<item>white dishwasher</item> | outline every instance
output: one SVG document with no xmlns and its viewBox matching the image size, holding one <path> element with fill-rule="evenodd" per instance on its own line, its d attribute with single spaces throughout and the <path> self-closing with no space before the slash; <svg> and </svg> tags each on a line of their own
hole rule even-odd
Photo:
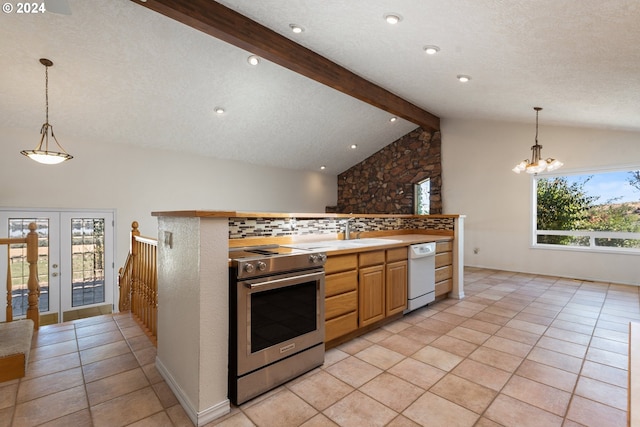
<svg viewBox="0 0 640 427">
<path fill-rule="evenodd" d="M 436 242 L 422 243 L 409 246 L 408 261 L 408 300 L 407 309 L 403 312 L 406 313 L 426 305 L 435 300 L 435 264 Z"/>
</svg>

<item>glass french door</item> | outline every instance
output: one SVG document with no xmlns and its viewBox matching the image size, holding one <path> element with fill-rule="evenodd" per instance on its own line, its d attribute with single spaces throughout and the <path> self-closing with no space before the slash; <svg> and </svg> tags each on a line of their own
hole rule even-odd
<svg viewBox="0 0 640 427">
<path fill-rule="evenodd" d="M 32 222 L 36 222 L 38 237 L 38 275 L 40 290 L 39 306 L 42 324 L 53 323 L 110 312 L 113 308 L 115 280 L 114 271 L 114 211 L 59 211 L 1 210 L 0 215 L 0 237 L 23 237 L 29 232 L 28 225 Z M 6 271 L 6 265 L 10 263 L 11 271 L 12 305 L 14 319 L 26 316 L 28 289 L 27 290 L 28 266 L 26 259 L 26 245 L 12 245 L 7 252 L 0 252 L 0 271 Z M 0 320 L 5 320 L 5 311 L 0 309 Z"/>
</svg>

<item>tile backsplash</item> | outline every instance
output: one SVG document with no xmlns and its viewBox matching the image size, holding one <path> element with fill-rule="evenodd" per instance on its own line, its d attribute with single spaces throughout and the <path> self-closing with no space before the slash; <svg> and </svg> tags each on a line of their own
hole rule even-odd
<svg viewBox="0 0 640 427">
<path fill-rule="evenodd" d="M 229 239 L 239 239 L 251 237 L 266 237 L 299 236 L 315 234 L 333 234 L 343 232 L 344 228 L 345 218 L 306 218 L 302 219 L 294 218 L 251 218 L 231 217 L 229 221 Z M 454 230 L 454 218 L 428 217 L 420 218 L 362 218 L 354 217 L 350 225 L 353 232 L 387 231 L 413 229 Z"/>
</svg>

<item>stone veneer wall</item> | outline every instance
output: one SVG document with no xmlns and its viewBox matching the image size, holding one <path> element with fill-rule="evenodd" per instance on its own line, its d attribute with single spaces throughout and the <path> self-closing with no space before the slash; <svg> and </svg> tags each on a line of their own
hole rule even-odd
<svg viewBox="0 0 640 427">
<path fill-rule="evenodd" d="M 272 237 L 332 234 L 344 232 L 344 218 L 238 218 L 229 218 L 229 239 L 239 239 L 251 237 Z M 454 230 L 454 218 L 432 218 L 428 217 L 414 218 L 355 218 L 351 224 L 352 232 L 361 232 L 417 229 L 444 230 Z"/>
<path fill-rule="evenodd" d="M 441 165 L 441 136 L 439 131 L 431 132 L 418 128 L 387 146 L 362 162 L 338 175 L 338 188 L 337 207 L 327 207 L 327 212 L 350 213 L 383 213 L 414 214 L 414 184 L 428 178 L 431 178 L 430 187 L 431 191 L 430 214 L 442 214 L 441 188 L 442 184 Z"/>
</svg>

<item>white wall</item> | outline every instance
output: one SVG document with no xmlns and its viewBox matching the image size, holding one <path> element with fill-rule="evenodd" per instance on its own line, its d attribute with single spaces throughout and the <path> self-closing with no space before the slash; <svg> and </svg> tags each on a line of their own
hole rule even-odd
<svg viewBox="0 0 640 427">
<path fill-rule="evenodd" d="M 325 206 L 336 205 L 337 189 L 337 177 L 320 173 L 273 168 L 211 158 L 202 158 L 179 152 L 145 149 L 117 144 L 104 144 L 92 141 L 70 139 L 61 131 L 56 131 L 59 142 L 76 158 L 62 164 L 53 166 L 41 165 L 19 154 L 20 150 L 33 149 L 39 140 L 39 127 L 36 123 L 33 129 L 0 128 L 0 207 L 30 208 L 101 209 L 116 208 L 117 242 L 116 268 L 122 265 L 128 252 L 131 221 L 138 220 L 143 235 L 157 237 L 157 219 L 151 216 L 152 211 L 201 209 L 206 210 L 228 210 L 270 212 L 324 212 Z"/>
<path fill-rule="evenodd" d="M 525 174 L 516 175 L 511 170 L 516 163 L 530 156 L 535 134 L 535 122 L 528 124 L 463 120 L 442 120 L 443 212 L 465 214 L 465 265 L 593 280 L 640 285 L 639 255 L 592 253 L 531 249 L 531 222 L 532 186 L 531 177 Z M 556 157 L 565 163 L 563 170 L 640 165 L 640 133 L 609 130 L 551 126 L 540 123 L 539 139 L 544 157 Z M 474 247 L 479 249 L 478 255 L 473 253 Z"/>
</svg>

